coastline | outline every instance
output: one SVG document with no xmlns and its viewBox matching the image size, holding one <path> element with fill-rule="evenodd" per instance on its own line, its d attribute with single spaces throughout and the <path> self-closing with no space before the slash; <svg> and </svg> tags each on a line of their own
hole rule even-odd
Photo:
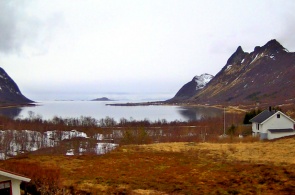
<svg viewBox="0 0 295 195">
<path fill-rule="evenodd" d="M 27 107 L 32 106 L 36 106 L 36 104 L 34 103 L 26 103 L 24 104 L 0 104 L 0 109 L 11 108 L 20 107 L 29 106 Z"/>
<path fill-rule="evenodd" d="M 106 106 L 160 106 L 175 106 L 194 107 L 202 107 L 211 108 L 222 109 L 226 108 L 226 112 L 247 112 L 247 107 L 245 104 L 242 109 L 240 106 L 228 105 L 224 105 L 218 104 L 218 105 L 200 104 L 182 103 L 169 103 L 165 101 L 157 101 L 155 102 L 147 102 L 131 103 L 133 102 L 127 103 L 122 103 L 106 104 Z"/>
</svg>

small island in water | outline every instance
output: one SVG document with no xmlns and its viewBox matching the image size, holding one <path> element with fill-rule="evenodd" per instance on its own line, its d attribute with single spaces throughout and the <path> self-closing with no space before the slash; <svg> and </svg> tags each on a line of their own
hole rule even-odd
<svg viewBox="0 0 295 195">
<path fill-rule="evenodd" d="M 100 97 L 102 98 L 97 98 L 90 101 L 115 101 L 113 100 L 112 100 L 106 97 Z"/>
</svg>

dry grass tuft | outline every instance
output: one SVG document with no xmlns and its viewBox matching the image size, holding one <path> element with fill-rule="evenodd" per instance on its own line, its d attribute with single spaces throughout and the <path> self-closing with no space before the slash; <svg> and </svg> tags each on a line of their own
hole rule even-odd
<svg viewBox="0 0 295 195">
<path fill-rule="evenodd" d="M 167 193 L 161 192 L 154 190 L 150 190 L 136 189 L 138 190 L 133 190 L 132 194 L 135 195 L 168 195 Z"/>
<path fill-rule="evenodd" d="M 163 143 L 147 145 L 137 146 L 144 150 L 151 151 L 173 152 L 194 151 L 202 150 L 205 151 L 209 151 L 213 155 L 226 158 L 226 160 L 233 161 L 240 161 L 258 163 L 288 164 L 295 164 L 295 138 L 290 138 L 288 139 L 283 139 L 275 141 L 264 141 L 244 143 L 187 143 Z"/>
</svg>

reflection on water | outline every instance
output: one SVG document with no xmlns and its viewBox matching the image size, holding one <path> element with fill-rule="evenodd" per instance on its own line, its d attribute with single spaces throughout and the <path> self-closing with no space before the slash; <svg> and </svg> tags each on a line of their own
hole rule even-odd
<svg viewBox="0 0 295 195">
<path fill-rule="evenodd" d="M 0 114 L 1 116 L 5 116 L 11 118 L 15 118 L 19 116 L 22 110 L 22 108 L 20 107 L 10 107 L 8 108 L 0 108 Z"/>
<path fill-rule="evenodd" d="M 179 107 L 181 108 L 177 111 L 185 118 L 185 121 L 193 121 L 200 120 L 203 118 L 211 118 L 218 117 L 222 115 L 222 110 L 220 109 L 209 107 Z"/>
<path fill-rule="evenodd" d="M 34 116 L 39 116 L 45 120 L 51 120 L 54 116 L 58 116 L 64 118 L 78 118 L 82 116 L 92 117 L 98 120 L 106 117 L 110 117 L 119 122 L 121 118 L 139 120 L 143 120 L 147 119 L 151 121 L 155 121 L 164 119 L 169 122 L 177 120 L 180 121 L 194 121 L 209 117 L 217 117 L 222 114 L 222 110 L 214 108 L 202 107 L 186 107 L 161 105 L 139 106 L 106 106 L 106 104 L 111 102 L 80 101 L 52 101 L 48 102 L 43 102 L 37 106 L 33 106 L 17 108 L 10 108 L 0 109 L 0 114 L 6 116 L 13 118 L 28 118 L 33 115 Z"/>
</svg>

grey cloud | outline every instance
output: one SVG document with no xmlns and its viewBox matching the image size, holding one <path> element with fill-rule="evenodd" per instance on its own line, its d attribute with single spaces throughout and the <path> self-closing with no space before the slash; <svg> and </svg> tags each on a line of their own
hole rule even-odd
<svg viewBox="0 0 295 195">
<path fill-rule="evenodd" d="M 54 31 L 54 27 L 60 20 L 61 14 L 54 14 L 43 21 L 34 17 L 30 15 L 28 10 L 26 10 L 27 4 L 23 1 L 15 1 L 0 1 L 0 53 L 21 53 L 23 46 L 27 45 L 31 47 L 37 47 L 40 52 L 44 52 L 44 47 L 46 46 L 46 42 L 50 39 L 51 35 Z M 51 21 L 55 20 L 55 24 Z"/>
<path fill-rule="evenodd" d="M 17 32 L 17 14 L 18 16 L 16 9 L 13 8 L 13 3 L 12 3 L 8 1 L 0 1 L 0 51 L 3 52 L 10 52 L 14 50 L 19 47 L 18 42 L 17 40 L 16 42 Z"/>
</svg>

